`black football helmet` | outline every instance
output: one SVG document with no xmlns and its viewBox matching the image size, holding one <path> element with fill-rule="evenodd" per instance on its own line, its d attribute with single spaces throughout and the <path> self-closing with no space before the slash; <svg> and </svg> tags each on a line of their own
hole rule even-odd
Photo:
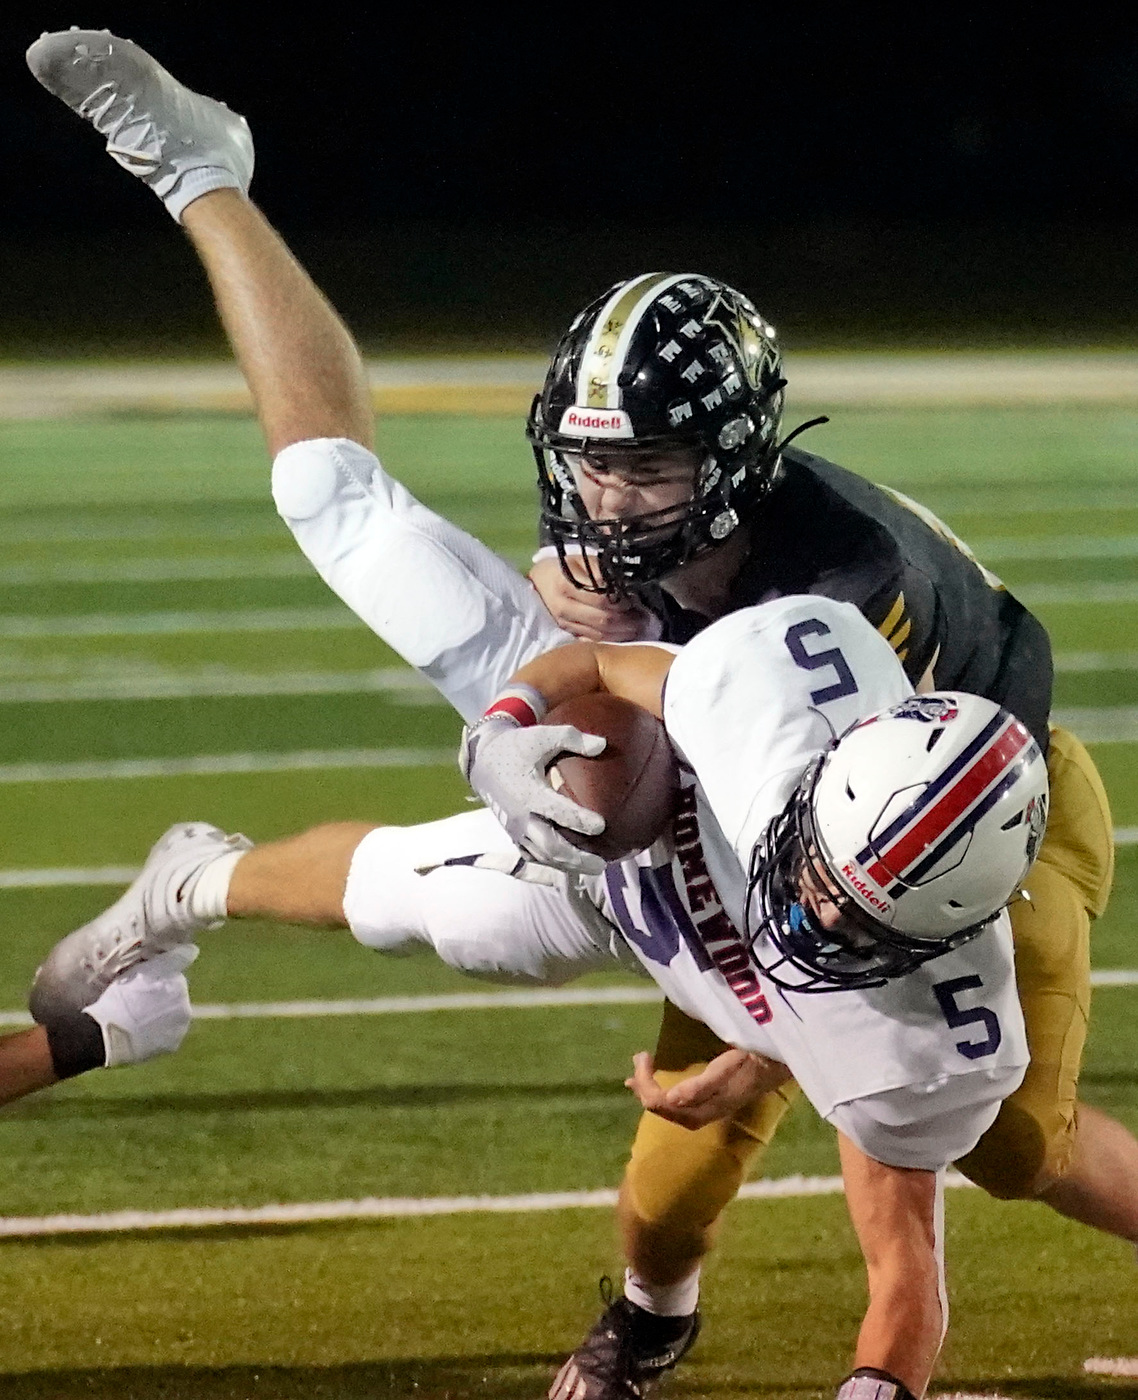
<svg viewBox="0 0 1138 1400">
<path fill-rule="evenodd" d="M 772 487 L 779 473 L 779 438 L 785 382 L 774 332 L 746 297 L 717 279 L 698 274 L 650 273 L 617 284 L 578 314 L 555 352 L 541 393 L 535 398 L 526 428 L 538 465 L 543 525 L 565 568 L 567 544 L 582 552 L 589 571 L 591 590 L 616 596 L 658 579 L 726 540 Z M 660 451 L 696 449 L 699 461 L 692 498 L 680 506 L 622 519 L 590 520 L 578 492 L 570 458 L 616 451 Z"/>
</svg>

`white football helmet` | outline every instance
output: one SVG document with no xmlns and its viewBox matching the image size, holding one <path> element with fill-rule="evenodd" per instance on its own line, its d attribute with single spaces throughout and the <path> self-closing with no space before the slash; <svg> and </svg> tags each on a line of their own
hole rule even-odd
<svg viewBox="0 0 1138 1400">
<path fill-rule="evenodd" d="M 746 905 L 752 953 L 763 972 L 779 985 L 803 992 L 879 985 L 975 937 L 1008 904 L 1037 853 L 1047 818 L 1048 785 L 1045 758 L 1026 727 L 994 702 L 968 693 L 919 694 L 857 723 L 810 766 L 782 814 L 774 820 L 752 854 Z"/>
</svg>

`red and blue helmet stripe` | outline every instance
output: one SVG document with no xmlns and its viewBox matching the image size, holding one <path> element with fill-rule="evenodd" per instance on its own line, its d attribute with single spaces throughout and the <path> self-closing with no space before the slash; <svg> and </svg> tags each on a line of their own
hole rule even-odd
<svg viewBox="0 0 1138 1400">
<path fill-rule="evenodd" d="M 893 896 L 916 884 L 974 829 L 980 820 L 1014 784 L 1019 774 L 1040 752 L 1028 729 L 1006 711 L 1000 711 L 918 796 L 855 857 L 872 881 Z"/>
</svg>

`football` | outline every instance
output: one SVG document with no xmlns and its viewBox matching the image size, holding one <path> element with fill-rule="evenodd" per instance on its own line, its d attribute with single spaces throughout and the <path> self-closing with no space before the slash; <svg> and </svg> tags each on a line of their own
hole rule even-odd
<svg viewBox="0 0 1138 1400">
<path fill-rule="evenodd" d="M 593 693 L 564 702 L 544 717 L 543 724 L 571 724 L 583 732 L 605 736 L 606 748 L 596 759 L 566 753 L 551 766 L 551 779 L 566 796 L 606 818 L 606 830 L 597 837 L 588 837 L 566 830 L 565 835 L 574 844 L 611 862 L 646 849 L 663 833 L 674 814 L 679 793 L 678 763 L 662 724 L 653 715 L 632 702 L 604 693 Z"/>
</svg>

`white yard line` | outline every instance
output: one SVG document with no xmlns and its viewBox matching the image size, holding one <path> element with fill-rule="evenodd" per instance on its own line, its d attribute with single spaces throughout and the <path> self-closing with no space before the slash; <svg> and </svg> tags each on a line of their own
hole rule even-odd
<svg viewBox="0 0 1138 1400">
<path fill-rule="evenodd" d="M 1044 605 L 1099 605 L 1130 604 L 1138 602 L 1138 581 L 1107 582 L 1102 580 L 1063 584 L 1028 582 L 1011 585 L 1010 590 L 1020 602 L 1029 607 Z"/>
<path fill-rule="evenodd" d="M 209 557 L 163 556 L 93 562 L 69 560 L 0 566 L 0 586 L 27 587 L 60 584 L 108 585 L 127 583 L 150 583 L 271 579 L 315 576 L 312 567 L 299 552 L 283 552 Z M 1138 535 L 1114 536 L 1076 535 L 1036 535 L 1026 536 L 973 537 L 967 542 L 982 562 L 1001 562 L 1009 560 L 1089 560 L 1138 557 Z"/>
<path fill-rule="evenodd" d="M 365 999 L 320 999 L 279 1002 L 193 1004 L 194 1020 L 207 1021 L 317 1019 L 327 1017 L 428 1014 L 443 1011 L 447 1012 L 593 1006 L 645 1005 L 659 1003 L 664 998 L 658 988 L 621 986 L 605 988 L 530 988 L 490 992 L 400 996 Z M 1091 972 L 1091 986 L 1099 988 L 1127 988 L 1138 985 L 1138 969 L 1098 969 Z M 26 1010 L 0 1011 L 0 1027 L 20 1027 L 32 1024 Z"/>
<path fill-rule="evenodd" d="M 210 541 L 231 540 L 247 542 L 251 537 L 290 540 L 287 527 L 272 515 L 266 504 L 262 516 L 237 520 L 225 516 L 227 504 L 247 506 L 248 502 L 235 503 L 213 502 L 213 509 L 216 519 L 208 521 L 185 522 L 177 518 L 135 515 L 129 506 L 118 506 L 118 517 L 108 522 L 80 514 L 66 520 L 58 518 L 53 511 L 48 519 L 37 521 L 0 521 L 0 544 L 13 546 L 129 542 L 133 544 L 143 539 L 200 540 Z"/>
<path fill-rule="evenodd" d="M 118 866 L 74 867 L 0 870 L 0 889 L 26 889 L 61 887 L 92 887 L 106 885 L 124 885 L 130 883 L 139 872 L 139 867 Z"/>
<path fill-rule="evenodd" d="M 362 629 L 365 625 L 346 608 L 341 606 L 185 611 L 162 611 L 61 616 L 0 614 L 0 640 L 17 640 L 53 637 L 99 637 L 212 633 L 252 633 L 313 630 Z"/>
<path fill-rule="evenodd" d="M 1138 557 L 1138 535 L 1115 536 L 1073 535 L 1035 535 L 1027 536 L 971 537 L 966 541 L 978 558 L 985 563 L 1013 560 L 1070 560 Z"/>
<path fill-rule="evenodd" d="M 1074 732 L 1085 743 L 1129 743 L 1138 741 L 1138 706 L 1096 707 L 1059 707 L 1051 713 L 1054 722 Z"/>
<path fill-rule="evenodd" d="M 160 758 L 0 764 L 0 785 L 100 780 L 106 781 L 230 774 L 246 774 L 345 769 L 374 769 L 454 766 L 454 749 L 387 748 L 381 749 L 310 750 L 286 753 L 239 753 Z"/>
<path fill-rule="evenodd" d="M 1138 404 L 1138 355 L 1112 352 L 1076 354 L 1044 351 L 1031 353 L 944 352 L 887 354 L 797 353 L 787 358 L 793 408 L 846 406 L 907 408 L 956 405 Z M 14 366 L 0 368 L 0 418 L 45 418 L 129 408 L 168 411 L 248 408 L 249 396 L 236 366 L 225 362 L 169 364 Z M 419 391 L 421 409 L 456 400 L 472 411 L 481 397 L 492 403 L 495 391 L 513 391 L 522 405 L 541 384 L 548 361 L 532 356 L 371 360 L 366 368 L 373 391 L 381 398 Z"/>
<path fill-rule="evenodd" d="M 1062 515 L 1138 510 L 1138 480 L 1130 487 L 1053 488 L 1045 484 L 1023 482 L 969 481 L 966 490 L 944 490 L 933 480 L 889 483 L 943 516 L 980 516 L 989 522 L 992 515 L 1030 516 L 1051 514 Z"/>
<path fill-rule="evenodd" d="M 363 629 L 364 625 L 348 608 L 327 606 L 118 613 L 66 615 L 0 614 L 0 640 L 29 640 L 53 637 L 72 638 L 160 635 L 259 633 L 290 631 Z M 1068 584 L 1026 583 L 1014 585 L 1015 595 L 1028 606 L 1043 604 L 1113 604 L 1138 602 L 1138 581 L 1110 582 L 1093 581 Z"/>
<path fill-rule="evenodd" d="M 443 1011 L 522 1009 L 545 1007 L 652 1004 L 662 1001 L 664 995 L 654 986 L 622 986 L 605 988 L 529 988 L 482 992 L 399 996 L 364 999 L 319 999 L 292 1001 L 193 1005 L 193 1015 L 196 1020 L 305 1019 L 325 1017 L 422 1014 Z M 25 1010 L 0 1011 L 0 1027 L 29 1026 L 31 1019 Z"/>
<path fill-rule="evenodd" d="M 1082 673 L 1108 671 L 1124 672 L 1138 670 L 1138 651 L 1072 651 L 1055 653 L 1053 658 L 1056 672 L 1067 673 Z"/>
<path fill-rule="evenodd" d="M 0 567 L 0 586 L 41 586 L 49 584 L 101 584 L 252 580 L 316 575 L 310 563 L 300 552 L 205 558 L 164 557 L 129 559 L 96 563 L 64 560 L 47 564 L 25 564 Z"/>
<path fill-rule="evenodd" d="M 416 702 L 433 701 L 444 703 L 441 696 L 425 678 L 410 668 L 389 668 L 351 672 L 280 672 L 264 674 L 221 671 L 181 675 L 174 673 L 131 675 L 98 675 L 57 680 L 25 680 L 0 683 L 0 703 L 45 703 L 92 700 L 132 701 L 136 700 L 381 693 L 413 696 Z"/>
<path fill-rule="evenodd" d="M 98 700 L 127 701 L 165 699 L 256 697 L 370 693 L 402 695 L 417 703 L 444 703 L 436 690 L 421 674 L 409 668 L 392 667 L 350 672 L 292 672 L 246 673 L 219 668 L 182 674 L 168 671 L 117 674 L 102 668 L 94 674 L 0 682 L 0 704 L 73 702 Z M 1054 660 L 1057 673 L 1125 672 L 1138 670 L 1138 652 L 1105 651 L 1056 653 Z"/>
<path fill-rule="evenodd" d="M 1093 1357 L 1084 1361 L 1083 1370 L 1088 1373 L 1123 1377 L 1138 1377 L 1138 1356 L 1113 1358 Z"/>
<path fill-rule="evenodd" d="M 139 872 L 138 866 L 116 866 L 0 869 L 0 889 L 32 889 L 62 887 L 90 887 L 127 885 Z M 1114 837 L 1116 846 L 1138 846 L 1138 826 L 1115 827 Z"/>
<path fill-rule="evenodd" d="M 0 785 L 81 781 L 111 781 L 213 775 L 348 769 L 375 769 L 453 765 L 454 751 L 442 748 L 371 748 L 367 749 L 308 750 L 283 753 L 260 752 L 98 760 L 24 762 L 0 764 Z M 1060 708 L 1054 712 L 1055 721 L 1072 730 L 1088 743 L 1138 742 L 1138 707 Z"/>
<path fill-rule="evenodd" d="M 162 1211 L 135 1211 L 0 1218 L 0 1236 L 11 1238 L 169 1229 L 205 1229 L 223 1226 L 301 1225 L 316 1222 L 499 1213 L 516 1213 L 586 1208 L 613 1208 L 618 1194 L 612 1189 L 503 1195 L 412 1198 L 370 1198 L 322 1202 L 273 1204 L 258 1207 L 185 1208 Z M 842 1178 L 794 1176 L 744 1183 L 737 1195 L 744 1200 L 784 1199 L 843 1194 Z M 945 1185 L 951 1188 L 969 1188 L 972 1184 L 956 1172 L 947 1173 Z"/>
</svg>

